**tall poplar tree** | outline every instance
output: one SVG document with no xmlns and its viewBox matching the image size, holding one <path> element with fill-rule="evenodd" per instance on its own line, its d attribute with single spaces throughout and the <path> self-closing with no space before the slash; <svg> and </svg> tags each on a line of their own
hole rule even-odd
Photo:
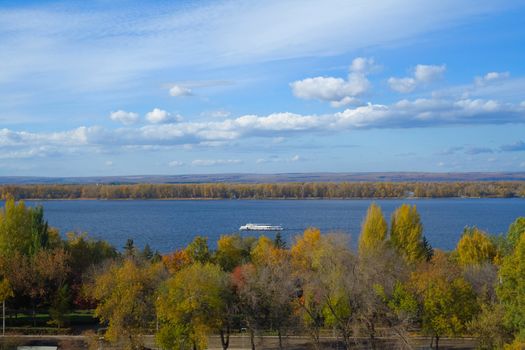
<svg viewBox="0 0 525 350">
<path fill-rule="evenodd" d="M 390 239 L 392 244 L 406 260 L 406 261 L 411 263 L 420 261 L 426 258 L 423 235 L 423 228 L 419 214 L 415 205 L 413 206 L 403 204 L 402 206 L 396 209 L 391 218 Z"/>
<path fill-rule="evenodd" d="M 359 251 L 360 255 L 371 253 L 379 249 L 385 241 L 388 228 L 387 223 L 380 207 L 373 202 L 368 209 L 367 214 L 362 224 L 361 232 L 359 240 Z"/>
</svg>

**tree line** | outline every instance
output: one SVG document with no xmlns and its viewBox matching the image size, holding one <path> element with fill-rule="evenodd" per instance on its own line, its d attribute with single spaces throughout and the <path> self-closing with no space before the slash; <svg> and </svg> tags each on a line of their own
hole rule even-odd
<svg viewBox="0 0 525 350">
<path fill-rule="evenodd" d="M 283 199 L 334 198 L 404 198 L 408 197 L 431 198 L 460 197 L 525 197 L 525 182 L 519 182 L 355 182 L 340 182 L 274 183 L 258 184 L 215 183 L 200 184 L 124 184 L 48 185 L 0 185 L 0 195 L 5 196 L 9 194 L 18 199 L 262 199 L 266 198 Z"/>
<path fill-rule="evenodd" d="M 198 236 L 186 247 L 162 256 L 149 248 L 137 249 L 129 239 L 121 253 L 106 242 L 91 239 L 85 235 L 68 234 L 64 239 L 44 221 L 42 207 L 28 207 L 9 197 L 0 213 L 0 300 L 6 300 L 10 308 L 48 309 L 54 325 L 60 327 L 67 323 L 65 315 L 70 308 L 94 309 L 94 314 L 106 328 L 104 338 L 129 349 L 143 349 L 143 334 L 155 334 L 157 344 L 163 349 L 205 349 L 209 335 L 219 335 L 223 349 L 228 349 L 230 335 L 244 328 L 248 333 L 252 349 L 256 349 L 258 336 L 269 334 L 276 335 L 280 348 L 285 348 L 287 336 L 295 334 L 309 335 L 313 349 L 320 349 L 327 331 L 334 332 L 346 350 L 359 342 L 371 348 L 379 347 L 384 338 L 394 339 L 400 348 L 412 348 L 413 333 L 430 337 L 430 346 L 437 349 L 443 337 L 472 336 L 478 339 L 480 348 L 522 349 L 525 344 L 525 218 L 518 218 L 504 235 L 494 236 L 473 227 L 466 227 L 454 251 L 446 252 L 432 248 L 425 238 L 423 225 L 416 207 L 404 204 L 395 210 L 388 222 L 377 204 L 371 204 L 363 221 L 357 249 L 352 249 L 347 235 L 323 234 L 316 228 L 308 228 L 292 242 L 285 242 L 280 235 L 253 237 L 236 234 L 220 236 L 215 249 L 210 248 L 206 237 Z"/>
</svg>

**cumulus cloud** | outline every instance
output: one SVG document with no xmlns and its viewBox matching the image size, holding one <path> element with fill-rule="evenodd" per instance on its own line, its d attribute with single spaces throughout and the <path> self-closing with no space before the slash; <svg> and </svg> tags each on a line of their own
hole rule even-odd
<svg viewBox="0 0 525 350">
<path fill-rule="evenodd" d="M 173 85 L 170 89 L 169 91 L 170 95 L 174 97 L 185 96 L 191 96 L 192 94 L 192 90 L 189 88 L 184 86 L 178 85 Z"/>
<path fill-rule="evenodd" d="M 124 110 L 118 110 L 118 111 L 110 113 L 110 119 L 113 121 L 121 123 L 125 125 L 129 125 L 133 124 L 137 122 L 140 116 L 136 113 L 123 111 Z"/>
<path fill-rule="evenodd" d="M 419 82 L 428 83 L 441 78 L 446 70 L 446 65 L 422 65 L 420 64 L 415 67 L 414 74 L 415 79 Z"/>
<path fill-rule="evenodd" d="M 146 120 L 151 123 L 155 124 L 159 124 L 171 122 L 177 122 L 182 120 L 182 117 L 179 115 L 172 115 L 168 112 L 164 110 L 162 110 L 158 108 L 154 108 L 152 111 L 147 113 L 146 116 Z"/>
<path fill-rule="evenodd" d="M 192 161 L 192 165 L 195 166 L 209 166 L 226 165 L 230 165 L 241 164 L 242 162 L 241 160 L 237 159 L 197 159 Z"/>
<path fill-rule="evenodd" d="M 392 77 L 388 78 L 388 83 L 391 89 L 398 92 L 403 93 L 408 93 L 414 91 L 416 87 L 421 85 L 428 84 L 432 82 L 441 78 L 446 70 L 446 65 L 425 65 L 419 64 L 414 68 L 412 76 L 400 78 Z"/>
<path fill-rule="evenodd" d="M 462 124 L 466 125 L 516 123 L 525 123 L 525 107 L 520 104 L 514 104 L 491 99 L 445 98 L 433 98 L 406 99 L 387 105 L 370 103 L 366 105 L 350 108 L 334 113 L 305 115 L 286 112 L 266 115 L 248 115 L 221 120 L 193 121 L 174 123 L 154 123 L 137 127 L 128 126 L 114 129 L 108 129 L 96 126 L 90 127 L 85 126 L 66 131 L 46 132 L 15 131 L 5 128 L 0 130 L 0 149 L 5 152 L 29 152 L 29 148 L 42 147 L 49 147 L 63 150 L 93 147 L 100 149 L 112 147 L 128 147 L 132 146 L 149 147 L 183 145 L 190 147 L 194 145 L 224 145 L 236 140 L 254 137 L 266 137 L 270 141 L 284 136 L 290 138 L 297 134 L 324 132 L 343 132 L 348 130 L 378 128 L 404 128 Z M 198 160 L 192 164 L 197 166 L 234 164 L 237 160 Z M 512 146 L 504 146 L 502 150 L 517 150 L 524 145 L 519 143 Z M 483 152 L 479 149 L 470 152 Z"/>
<path fill-rule="evenodd" d="M 477 77 L 473 80 L 477 86 L 483 86 L 488 84 L 494 82 L 506 79 L 510 77 L 510 73 L 508 72 L 490 72 L 481 77 Z"/>
<path fill-rule="evenodd" d="M 290 84 L 293 93 L 296 97 L 309 100 L 313 99 L 330 102 L 333 107 L 339 107 L 358 102 L 357 96 L 361 95 L 370 89 L 371 83 L 366 76 L 377 67 L 373 59 L 369 58 L 358 57 L 354 59 L 349 69 L 349 73 L 347 79 L 332 77 L 321 77 L 308 78 L 301 80 L 295 81 Z"/>
</svg>

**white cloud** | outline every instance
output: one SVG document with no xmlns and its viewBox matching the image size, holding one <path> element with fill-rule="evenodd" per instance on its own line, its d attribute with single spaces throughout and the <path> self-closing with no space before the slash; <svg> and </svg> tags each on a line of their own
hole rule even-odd
<svg viewBox="0 0 525 350">
<path fill-rule="evenodd" d="M 414 76 L 417 82 L 428 83 L 432 82 L 441 78 L 446 70 L 446 65 L 424 65 L 418 64 L 415 68 L 414 72 Z"/>
<path fill-rule="evenodd" d="M 510 73 L 508 72 L 490 72 L 481 77 L 476 77 L 474 80 L 476 85 L 479 86 L 483 86 L 490 83 L 506 79 L 510 77 Z"/>
<path fill-rule="evenodd" d="M 109 160 L 104 163 L 107 167 L 112 167 L 114 163 L 113 161 Z"/>
<path fill-rule="evenodd" d="M 184 165 L 185 163 L 181 161 L 173 160 L 175 161 L 171 161 L 168 163 L 169 167 L 179 167 Z"/>
<path fill-rule="evenodd" d="M 113 147 L 146 147 L 152 149 L 177 145 L 188 148 L 201 145 L 209 147 L 221 147 L 234 141 L 254 137 L 262 137 L 279 142 L 283 136 L 292 139 L 294 135 L 321 132 L 337 133 L 355 129 L 431 127 L 441 125 L 457 125 L 502 124 L 506 123 L 525 124 L 525 107 L 520 104 L 515 104 L 494 99 L 435 97 L 430 98 L 404 99 L 388 105 L 370 103 L 366 105 L 350 108 L 334 113 L 305 115 L 286 112 L 266 115 L 248 115 L 220 120 L 195 121 L 137 126 L 128 126 L 114 129 L 110 129 L 94 126 L 89 127 L 83 126 L 72 130 L 49 132 L 16 131 L 5 128 L 0 130 L 0 150 L 5 154 L 9 154 L 13 157 L 32 157 L 51 152 L 66 153 L 71 151 L 86 150 L 104 151 Z M 234 164 L 239 161 L 234 159 L 218 160 L 211 160 L 201 159 L 191 163 L 196 166 L 205 166 Z"/>
<path fill-rule="evenodd" d="M 118 111 L 110 113 L 110 119 L 113 121 L 121 123 L 125 125 L 130 125 L 135 123 L 138 121 L 139 117 L 137 113 L 122 111 L 124 110 L 118 110 Z"/>
<path fill-rule="evenodd" d="M 338 101 L 331 101 L 330 104 L 332 107 L 337 108 L 343 107 L 347 105 L 353 104 L 357 104 L 360 102 L 359 99 L 347 96 Z"/>
<path fill-rule="evenodd" d="M 191 96 L 192 94 L 192 90 L 189 88 L 183 86 L 177 85 L 173 85 L 170 89 L 169 91 L 170 95 L 174 97 L 185 96 Z"/>
<path fill-rule="evenodd" d="M 414 91 L 416 87 L 421 85 L 428 84 L 441 78 L 446 70 L 446 65 L 425 65 L 419 64 L 414 68 L 413 75 L 414 76 L 401 78 L 391 77 L 388 79 L 388 83 L 391 89 L 398 92 L 403 93 L 408 93 Z"/>
<path fill-rule="evenodd" d="M 403 93 L 407 93 L 412 92 L 415 88 L 417 83 L 415 79 L 407 77 L 408 78 L 399 78 L 391 77 L 388 79 L 388 83 L 391 89 L 398 92 Z"/>
<path fill-rule="evenodd" d="M 146 116 L 146 120 L 151 123 L 155 124 L 159 124 L 173 122 L 178 122 L 182 121 L 183 118 L 179 115 L 173 115 L 166 111 L 158 108 L 154 108 L 152 111 L 147 113 Z"/>
<path fill-rule="evenodd" d="M 241 160 L 235 159 L 197 159 L 192 161 L 192 165 L 195 166 L 209 166 L 226 165 L 230 165 L 241 164 L 242 162 Z"/>
<path fill-rule="evenodd" d="M 293 94 L 297 97 L 303 99 L 313 99 L 331 102 L 332 107 L 340 107 L 352 103 L 357 103 L 358 101 L 355 97 L 359 96 L 369 90 L 371 84 L 367 77 L 368 73 L 373 70 L 376 66 L 373 59 L 359 57 L 354 59 L 349 69 L 349 74 L 346 80 L 342 78 L 330 77 L 320 77 L 308 78 L 290 83 Z"/>
<path fill-rule="evenodd" d="M 270 156 L 272 157 L 266 158 L 258 158 L 255 162 L 256 164 L 275 163 L 290 163 L 304 161 L 305 159 L 301 156 L 296 154 L 290 157 Z"/>
</svg>

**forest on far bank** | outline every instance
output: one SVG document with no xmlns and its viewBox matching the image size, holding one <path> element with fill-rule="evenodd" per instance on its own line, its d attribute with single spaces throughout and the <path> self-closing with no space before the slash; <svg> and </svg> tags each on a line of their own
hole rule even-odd
<svg viewBox="0 0 525 350">
<path fill-rule="evenodd" d="M 170 184 L 62 184 L 6 185 L 0 185 L 0 194 L 3 198 L 8 194 L 17 199 L 331 199 L 396 198 L 502 198 L 525 197 L 525 181 L 501 181 L 499 182 L 303 182 L 250 184 L 228 183 Z"/>
</svg>

